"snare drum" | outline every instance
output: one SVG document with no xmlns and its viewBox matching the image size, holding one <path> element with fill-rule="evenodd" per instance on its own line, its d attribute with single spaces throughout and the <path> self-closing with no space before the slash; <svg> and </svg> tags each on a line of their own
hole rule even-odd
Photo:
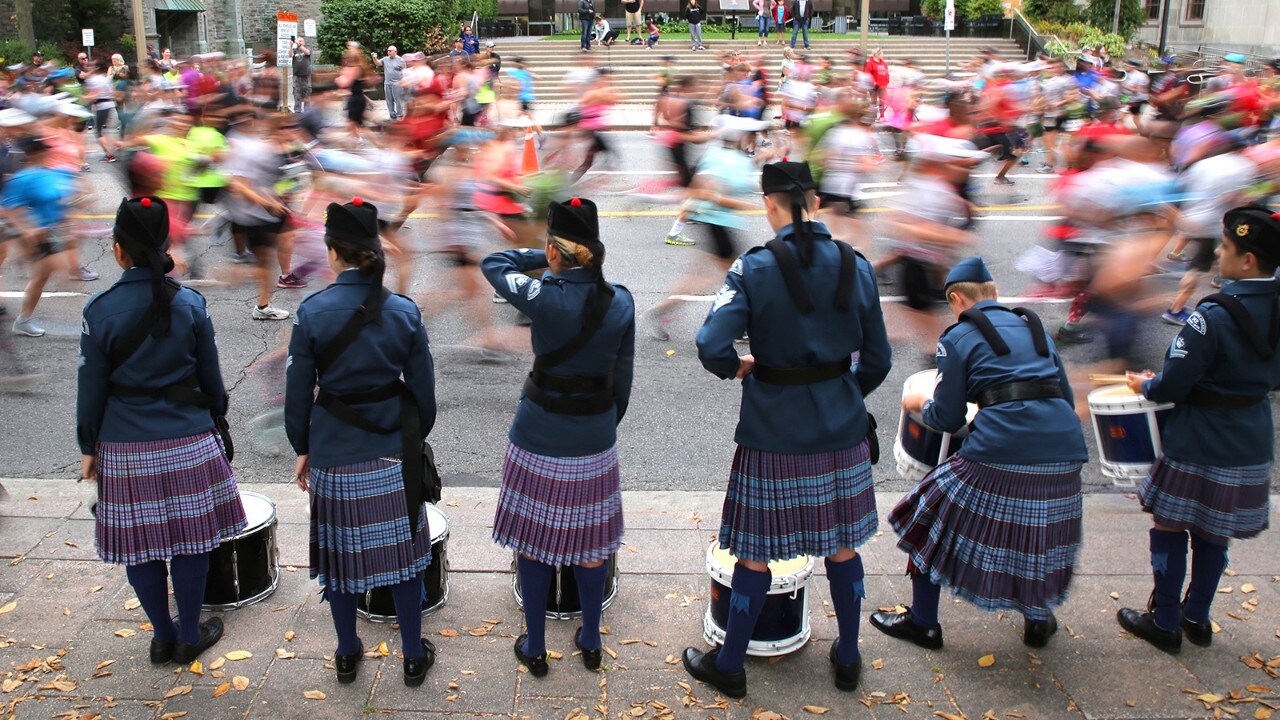
<svg viewBox="0 0 1280 720">
<path fill-rule="evenodd" d="M 1173 404 L 1157 404 L 1131 392 L 1126 385 L 1113 385 L 1092 390 L 1087 398 L 1103 474 L 1119 487 L 1134 487 L 1137 482 L 1145 478 L 1151 466 L 1162 452 L 1161 430 Z"/>
<path fill-rule="evenodd" d="M 278 587 L 280 576 L 277 541 L 277 519 L 274 505 L 266 496 L 243 490 L 240 495 L 247 521 L 246 529 L 239 535 L 223 543 L 211 553 L 203 606 L 204 610 L 223 611 L 245 607 L 269 597 Z"/>
<path fill-rule="evenodd" d="M 560 620 L 575 619 L 581 617 L 581 605 L 572 566 L 558 566 L 554 568 L 555 576 L 548 592 L 546 618 Z M 601 610 L 608 608 L 616 599 L 619 583 L 616 553 L 611 553 L 606 562 L 607 570 L 606 590 Z M 513 574 L 512 589 L 517 605 L 523 610 L 523 597 L 519 574 L 516 570 L 517 559 L 513 556 Z"/>
<path fill-rule="evenodd" d="M 939 432 L 925 425 L 920 413 L 902 410 L 894 447 L 894 454 L 899 475 L 903 479 L 918 483 L 931 471 L 960 449 L 963 439 L 969 432 L 968 425 L 976 416 L 978 409 L 976 404 L 968 403 L 966 426 L 955 434 Z M 903 397 L 927 392 L 931 395 L 936 382 L 936 370 L 924 370 L 909 376 L 903 386 Z"/>
<path fill-rule="evenodd" d="M 424 589 L 422 607 L 422 615 L 429 615 L 443 607 L 447 601 L 449 593 L 447 547 L 449 536 L 449 522 L 446 515 L 433 504 L 426 504 L 425 511 L 431 543 L 431 561 L 423 575 Z M 378 587 L 357 595 L 357 614 L 364 619 L 374 622 L 394 622 L 396 618 L 393 596 L 388 587 Z"/>
<path fill-rule="evenodd" d="M 810 639 L 811 633 L 809 618 L 807 586 L 814 570 L 814 560 L 806 555 L 789 560 L 769 563 L 772 579 L 764 604 L 748 645 L 747 654 L 760 657 L 771 657 L 785 655 L 800 649 Z M 704 619 L 704 640 L 711 645 L 723 645 L 730 609 L 732 579 L 736 558 L 713 540 L 707 551 L 706 568 L 711 579 L 710 597 Z"/>
</svg>

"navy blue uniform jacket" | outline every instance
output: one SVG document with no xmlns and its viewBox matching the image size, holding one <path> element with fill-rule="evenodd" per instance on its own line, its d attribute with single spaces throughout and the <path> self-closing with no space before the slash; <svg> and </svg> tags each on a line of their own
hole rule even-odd
<svg viewBox="0 0 1280 720">
<path fill-rule="evenodd" d="M 313 402 L 317 385 L 333 395 L 371 391 L 402 377 L 418 404 L 423 437 L 431 433 L 437 413 L 433 365 L 427 334 L 419 309 L 409 298 L 390 294 L 382 308 L 382 324 L 367 324 L 348 348 L 317 378 L 316 356 L 330 343 L 367 296 L 373 279 L 352 268 L 341 273 L 331 285 L 305 298 L 295 315 L 286 370 L 285 424 L 288 437 L 297 455 L 309 455 L 310 466 L 324 468 L 357 463 L 403 453 L 400 433 L 383 435 L 367 432 L 343 422 Z M 350 406 L 371 422 L 385 428 L 400 427 L 400 397 L 384 401 Z"/>
<path fill-rule="evenodd" d="M 1280 385 L 1280 352 L 1269 361 L 1261 360 L 1225 308 L 1213 303 L 1200 304 L 1168 348 L 1162 373 L 1143 383 L 1143 395 L 1154 402 L 1175 403 L 1175 408 L 1165 422 L 1162 432 L 1163 453 L 1169 459 L 1214 467 L 1240 467 L 1272 462 L 1274 454 L 1274 435 L 1271 403 L 1265 400 L 1244 409 L 1220 410 L 1203 408 L 1184 403 L 1195 385 L 1221 394 L 1262 396 Z M 1277 306 L 1277 281 L 1269 279 L 1236 281 L 1227 285 L 1220 291 L 1238 297 L 1265 338 L 1272 315 L 1280 310 Z"/>
<path fill-rule="evenodd" d="M 634 373 L 635 333 L 634 302 L 629 290 L 614 283 L 615 295 L 600 329 L 580 351 L 564 362 L 546 370 L 552 375 L 571 378 L 614 374 L 614 394 L 615 408 L 594 416 L 573 416 L 551 413 L 522 395 L 509 434 L 509 439 L 514 445 L 533 453 L 555 457 L 579 457 L 606 451 L 616 443 L 616 426 L 623 418 L 629 403 Z M 570 268 L 559 274 L 545 272 L 540 280 L 528 277 L 525 272 L 548 267 L 545 252 L 518 248 L 492 254 L 482 260 L 482 269 L 486 278 L 500 295 L 531 319 L 532 346 L 536 355 L 549 353 L 567 344 L 581 329 L 582 307 L 595 281 L 590 271 L 582 268 Z"/>
<path fill-rule="evenodd" d="M 800 270 L 816 309 L 802 316 L 787 289 L 773 254 L 762 246 L 752 248 L 734 262 L 696 339 L 700 360 L 705 368 L 722 379 L 735 378 L 740 359 L 733 342 L 747 330 L 756 364 L 772 368 L 796 368 L 840 361 L 860 352 L 855 368 L 839 377 L 813 384 L 784 386 L 766 383 L 749 374 L 743 381 L 743 397 L 734 441 L 744 447 L 776 453 L 814 453 L 855 447 L 866 438 L 868 422 L 864 399 L 883 382 L 891 367 L 891 349 L 886 332 L 874 271 L 866 258 L 857 257 L 854 296 L 849 311 L 839 311 L 834 303 L 841 254 L 824 225 L 812 223 L 815 244 L 813 264 Z M 778 232 L 795 251 L 792 225 Z"/>
<path fill-rule="evenodd" d="M 90 298 L 83 311 L 78 378 L 77 411 L 77 435 L 82 455 L 94 455 L 98 441 L 131 442 L 179 438 L 213 431 L 212 415 L 226 414 L 227 396 L 219 365 L 213 327 L 204 297 L 190 288 L 181 288 L 171 302 L 171 327 L 167 335 L 157 338 L 148 335 L 135 353 L 112 373 L 109 365 L 110 352 L 130 336 L 152 302 L 151 270 L 144 268 L 129 268 L 114 285 Z M 138 388 L 160 388 L 180 382 L 195 373 L 199 391 L 214 399 L 213 411 L 161 398 L 108 397 L 109 383 Z"/>
<path fill-rule="evenodd" d="M 1065 369 L 1050 337 L 1046 334 L 1050 357 L 1043 357 L 1035 351 L 1028 323 L 994 300 L 984 300 L 974 305 L 990 320 L 1011 351 L 998 356 L 973 322 L 960 322 L 945 330 L 938 343 L 936 354 L 938 377 L 933 398 L 925 403 L 921 414 L 926 425 L 936 430 L 954 433 L 966 424 L 967 402 L 974 402 L 981 392 L 1000 385 L 1021 381 L 1058 381 L 1066 397 L 1001 403 L 980 409 L 958 454 L 965 459 L 988 464 L 1035 464 L 1086 461 L 1088 454 Z"/>
</svg>

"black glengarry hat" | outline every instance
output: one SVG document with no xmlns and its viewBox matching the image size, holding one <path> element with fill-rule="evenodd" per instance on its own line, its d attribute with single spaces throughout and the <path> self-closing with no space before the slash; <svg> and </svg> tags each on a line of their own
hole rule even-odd
<svg viewBox="0 0 1280 720">
<path fill-rule="evenodd" d="M 1243 206 L 1228 211 L 1224 216 L 1224 234 L 1243 251 L 1252 253 L 1268 263 L 1280 266 L 1280 214 L 1259 206 Z"/>
<path fill-rule="evenodd" d="M 797 256 L 802 266 L 807 267 L 812 263 L 813 253 L 813 238 L 810 227 L 812 221 L 804 221 L 804 211 L 807 207 L 806 192 L 817 188 L 808 163 L 783 160 L 779 162 L 764 165 L 761 174 L 761 187 L 763 194 L 790 193 L 790 208 L 797 247 Z"/>
<path fill-rule="evenodd" d="M 596 247 L 603 248 L 600 238 L 597 207 L 593 201 L 576 197 L 564 203 L 553 201 L 549 204 L 547 216 L 548 234 L 587 246 L 595 252 Z"/>
<path fill-rule="evenodd" d="M 362 307 L 366 323 L 381 324 L 383 299 L 383 277 L 385 273 L 385 263 L 379 231 L 377 207 L 357 196 L 346 204 L 330 203 L 326 209 L 325 222 L 325 236 L 336 242 L 374 253 L 378 259 L 371 274 L 372 280 L 370 291 Z"/>
<path fill-rule="evenodd" d="M 158 313 L 153 337 L 160 337 L 168 332 L 170 325 L 170 308 L 171 295 L 164 287 L 165 275 L 174 268 L 174 262 L 168 254 L 170 225 L 167 204 L 160 198 L 146 196 L 122 200 L 117 211 L 113 232 L 115 240 L 131 258 L 137 267 L 150 269 L 152 278 L 152 302 Z"/>
</svg>

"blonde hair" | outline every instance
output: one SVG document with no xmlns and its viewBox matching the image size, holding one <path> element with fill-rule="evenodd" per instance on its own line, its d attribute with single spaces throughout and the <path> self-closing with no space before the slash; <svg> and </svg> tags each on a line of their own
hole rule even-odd
<svg viewBox="0 0 1280 720">
<path fill-rule="evenodd" d="M 964 281 L 952 283 L 946 286 L 945 291 L 947 295 L 954 292 L 971 301 L 976 302 L 989 299 L 996 299 L 998 295 L 995 281 L 977 282 Z"/>
</svg>

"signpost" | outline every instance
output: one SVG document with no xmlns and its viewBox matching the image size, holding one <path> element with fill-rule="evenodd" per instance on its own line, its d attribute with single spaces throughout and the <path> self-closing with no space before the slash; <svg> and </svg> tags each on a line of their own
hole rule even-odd
<svg viewBox="0 0 1280 720">
<path fill-rule="evenodd" d="M 736 30 L 738 25 L 737 18 L 738 11 L 748 11 L 752 8 L 749 0 L 719 0 L 719 5 L 722 12 L 727 11 L 731 13 L 731 39 L 736 40 Z"/>
<path fill-rule="evenodd" d="M 949 74 L 951 70 L 951 60 L 950 47 L 951 34 L 955 27 L 955 16 L 956 12 L 954 0 L 947 0 L 945 9 L 944 22 L 944 27 L 946 35 L 946 72 Z"/>
<path fill-rule="evenodd" d="M 281 89 L 281 108 L 287 108 L 289 104 L 288 99 L 291 93 L 292 74 L 289 70 L 292 65 L 292 58 L 293 42 L 298 34 L 298 18 L 295 13 L 280 11 L 277 14 L 277 41 L 276 64 L 282 76 L 280 85 Z"/>
<path fill-rule="evenodd" d="M 90 60 L 92 60 L 92 49 L 95 44 L 94 30 L 90 28 L 91 29 L 82 29 L 82 44 L 87 50 L 87 55 Z"/>
<path fill-rule="evenodd" d="M 308 18 L 303 23 L 304 32 L 303 35 L 309 38 L 315 38 L 317 34 L 317 28 L 315 20 Z"/>
</svg>

